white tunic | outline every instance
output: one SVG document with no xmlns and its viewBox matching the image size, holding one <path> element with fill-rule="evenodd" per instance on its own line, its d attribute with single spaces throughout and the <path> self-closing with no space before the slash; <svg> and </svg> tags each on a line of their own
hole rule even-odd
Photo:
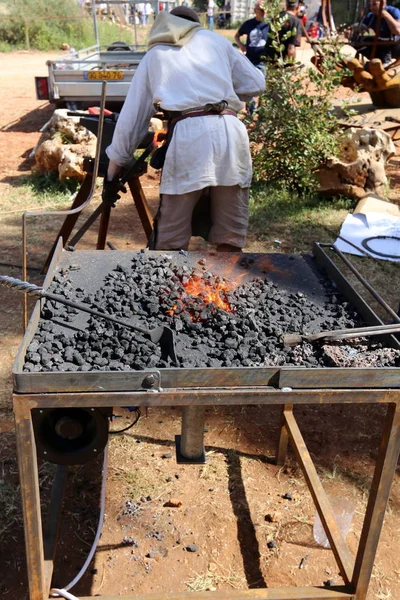
<svg viewBox="0 0 400 600">
<path fill-rule="evenodd" d="M 165 110 L 180 111 L 226 100 L 232 109 L 239 111 L 243 106 L 241 101 L 260 94 L 265 88 L 265 79 L 262 73 L 226 39 L 220 35 L 200 28 L 183 47 L 156 44 L 144 56 L 134 76 L 116 127 L 112 143 L 106 151 L 109 158 L 122 167 L 131 161 L 133 153 L 147 132 L 150 118 L 155 114 L 154 104 L 159 104 Z M 159 192 L 169 194 L 181 194 L 211 186 L 250 186 L 252 172 L 248 138 L 246 128 L 235 116 L 227 115 L 221 116 L 214 115 L 184 119 L 176 124 L 163 169 Z"/>
</svg>

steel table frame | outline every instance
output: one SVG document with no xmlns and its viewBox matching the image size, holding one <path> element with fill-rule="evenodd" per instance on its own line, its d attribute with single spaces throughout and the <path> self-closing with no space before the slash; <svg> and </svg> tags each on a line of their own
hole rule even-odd
<svg viewBox="0 0 400 600">
<path fill-rule="evenodd" d="M 344 599 L 365 600 L 371 575 L 387 504 L 400 450 L 400 390 L 390 389 L 325 389 L 282 391 L 266 387 L 247 388 L 204 389 L 172 389 L 162 392 L 137 392 L 18 394 L 13 396 L 24 524 L 30 600 L 44 600 L 48 598 L 51 582 L 58 516 L 61 504 L 62 480 L 60 472 L 56 480 L 55 495 L 50 507 L 50 524 L 43 536 L 35 439 L 32 421 L 32 410 L 51 407 L 117 407 L 126 405 L 145 406 L 190 406 L 272 404 L 283 405 L 280 437 L 276 454 L 277 465 L 284 462 L 289 440 L 293 447 L 329 540 L 345 584 L 337 588 L 284 588 L 221 592 L 213 593 L 216 600 L 230 599 L 297 600 L 313 600 Z M 293 412 L 294 404 L 320 404 L 343 403 L 387 403 L 387 413 L 358 550 L 354 561 L 338 528 L 333 513 L 295 419 Z M 187 597 L 188 593 L 165 594 L 156 594 L 129 596 L 132 600 L 177 600 Z M 189 593 L 193 600 L 204 598 L 203 593 Z M 105 600 L 111 600 L 111 596 L 103 596 Z"/>
<path fill-rule="evenodd" d="M 17 381 L 13 401 L 15 419 L 30 600 L 44 600 L 49 597 L 66 467 L 57 468 L 44 534 L 42 526 L 36 445 L 32 417 L 33 409 L 81 407 L 99 408 L 129 406 L 175 406 L 188 407 L 266 405 L 282 405 L 280 433 L 275 458 L 277 464 L 284 464 L 289 442 L 293 448 L 322 522 L 344 582 L 342 587 L 308 587 L 219 591 L 212 594 L 218 600 L 365 600 L 371 575 L 387 505 L 400 451 L 400 370 L 396 368 L 372 369 L 300 369 L 267 367 L 240 369 L 228 369 L 210 370 L 187 369 L 178 376 L 167 369 L 115 374 L 114 384 L 117 388 L 100 391 L 96 373 L 88 373 L 85 390 L 77 389 L 67 373 L 57 373 L 58 389 L 45 385 L 33 375 L 25 374 L 22 385 Z M 381 440 L 357 554 L 354 560 L 337 525 L 333 512 L 295 418 L 293 409 L 296 404 L 342 404 L 386 404 L 387 410 Z M 313 249 L 324 267 L 351 299 L 357 301 L 360 314 L 370 323 L 382 323 L 342 275 L 338 278 L 333 264 L 318 245 Z M 125 595 L 132 600 L 158 600 L 209 599 L 210 592 L 190 593 L 172 593 Z M 158 379 L 157 389 L 145 390 L 142 386 L 142 379 L 152 372 Z M 33 316 L 27 332 L 28 338 L 34 329 Z M 122 596 L 103 596 L 104 600 L 117 600 Z M 22 349 L 15 363 L 21 365 Z M 38 302 L 35 311 L 38 320 L 40 307 Z M 49 271 L 45 284 L 52 278 Z"/>
</svg>

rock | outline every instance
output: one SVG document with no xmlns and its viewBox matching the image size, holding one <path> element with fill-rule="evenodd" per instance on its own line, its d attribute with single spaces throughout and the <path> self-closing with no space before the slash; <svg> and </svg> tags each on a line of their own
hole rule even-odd
<svg viewBox="0 0 400 600">
<path fill-rule="evenodd" d="M 292 494 L 288 492 L 283 495 L 283 499 L 284 499 L 292 501 L 293 500 L 293 496 Z"/>
<path fill-rule="evenodd" d="M 165 502 L 163 506 L 165 507 L 178 508 L 182 506 L 182 502 L 181 501 L 177 499 L 171 498 L 171 499 Z"/>
<path fill-rule="evenodd" d="M 40 173 L 53 172 L 58 173 L 58 165 L 62 162 L 64 150 L 61 137 L 56 135 L 53 139 L 47 139 L 37 146 L 35 153 L 35 159 L 36 163 L 33 170 Z"/>
<path fill-rule="evenodd" d="M 276 511 L 275 512 L 266 514 L 265 517 L 265 521 L 271 523 L 277 523 L 281 521 L 282 516 L 280 512 Z"/>
<path fill-rule="evenodd" d="M 266 544 L 269 549 L 273 549 L 277 547 L 276 541 L 272 540 Z"/>
<path fill-rule="evenodd" d="M 375 193 L 384 196 L 387 179 L 385 171 L 385 163 L 396 151 L 392 140 L 386 132 L 370 128 L 349 128 L 341 135 L 339 156 L 329 160 L 327 164 L 318 171 L 318 178 L 321 192 L 327 196 L 343 195 L 359 200 L 369 193 Z"/>
<path fill-rule="evenodd" d="M 32 170 L 39 173 L 45 173 L 50 172 L 57 173 L 62 181 L 68 178 L 74 178 L 82 181 L 84 177 L 83 166 L 83 156 L 94 157 L 96 146 L 96 136 L 79 123 L 79 117 L 69 116 L 67 109 L 59 109 L 54 112 L 52 117 L 43 129 L 43 133 L 33 152 L 35 163 Z"/>
<path fill-rule="evenodd" d="M 125 536 L 122 541 L 122 545 L 127 546 L 139 547 L 138 546 L 138 544 L 136 540 L 134 540 L 134 538 L 130 536 Z"/>
<path fill-rule="evenodd" d="M 170 453 L 166 453 L 162 455 L 162 459 L 167 459 L 172 458 L 172 454 Z"/>
<path fill-rule="evenodd" d="M 190 544 L 185 547 L 185 549 L 186 551 L 191 552 L 197 552 L 199 551 L 199 547 L 196 545 L 194 544 Z"/>
</svg>

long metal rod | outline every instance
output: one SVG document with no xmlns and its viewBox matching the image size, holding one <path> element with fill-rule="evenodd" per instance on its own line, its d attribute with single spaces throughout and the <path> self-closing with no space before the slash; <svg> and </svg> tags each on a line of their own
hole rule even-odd
<svg viewBox="0 0 400 600">
<path fill-rule="evenodd" d="M 354 561 L 340 530 L 338 525 L 327 495 L 323 487 L 294 416 L 292 410 L 284 410 L 284 416 L 289 434 L 297 457 L 316 507 L 342 576 L 346 584 L 352 580 Z"/>
<path fill-rule="evenodd" d="M 340 250 L 333 244 L 332 247 L 341 259 L 357 278 L 371 294 L 375 299 L 391 316 L 397 323 L 400 323 L 400 317 L 396 313 L 389 305 L 361 274 Z"/>
<path fill-rule="evenodd" d="M 376 467 L 371 486 L 365 517 L 355 564 L 354 573 L 352 582 L 356 592 L 356 600 L 365 600 L 371 575 L 390 492 L 398 461 L 400 450 L 400 404 L 389 404 Z"/>
<path fill-rule="evenodd" d="M 67 216 L 79 213 L 89 204 L 92 199 L 95 189 L 99 166 L 101 153 L 101 147 L 103 131 L 104 114 L 106 99 L 106 92 L 107 82 L 103 80 L 102 85 L 100 112 L 99 117 L 97 141 L 95 157 L 93 168 L 93 177 L 89 194 L 86 201 L 78 207 L 74 209 L 59 211 L 27 211 L 23 213 L 22 220 L 22 277 L 27 282 L 27 218 L 49 215 L 57 215 Z M 28 300 L 24 294 L 23 303 L 23 329 L 26 330 L 28 319 Z"/>
<path fill-rule="evenodd" d="M 95 0 L 92 0 L 91 5 L 93 22 L 96 46 L 99 47 L 100 43 L 99 42 L 99 37 L 97 21 L 96 8 L 96 4 Z"/>
<path fill-rule="evenodd" d="M 234 589 L 228 590 L 220 590 L 213 592 L 197 592 L 153 593 L 136 595 L 120 596 L 122 595 L 102 596 L 102 600 L 189 600 L 211 600 L 250 600 L 350 600 L 354 599 L 354 595 L 345 586 L 339 586 L 335 588 L 303 587 L 285 587 L 279 588 L 257 589 L 238 590 Z M 93 600 L 93 597 L 81 597 L 80 600 Z"/>
<path fill-rule="evenodd" d="M 286 402 L 294 405 L 313 404 L 349 404 L 383 403 L 396 402 L 399 397 L 399 389 L 320 389 L 302 389 L 284 392 L 262 388 L 252 390 L 238 387 L 230 390 L 214 389 L 194 390 L 174 389 L 153 393 L 149 393 L 145 391 L 131 392 L 117 392 L 113 391 L 101 392 L 57 392 L 26 394 L 18 394 L 17 397 L 33 400 L 37 408 L 55 408 L 69 406 L 92 407 L 133 406 L 183 406 L 198 405 L 211 406 L 216 404 L 216 393 L 218 397 L 218 405 L 243 406 L 254 404 L 265 405 L 281 405 Z"/>
</svg>

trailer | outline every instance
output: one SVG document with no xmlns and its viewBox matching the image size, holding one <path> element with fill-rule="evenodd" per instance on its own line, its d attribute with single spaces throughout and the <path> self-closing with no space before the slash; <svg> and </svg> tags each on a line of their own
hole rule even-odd
<svg viewBox="0 0 400 600">
<path fill-rule="evenodd" d="M 35 77 L 37 100 L 47 100 L 59 107 L 67 107 L 73 110 L 99 104 L 101 96 L 102 81 L 107 80 L 107 104 L 120 105 L 124 102 L 131 81 L 138 66 L 146 51 L 145 46 L 131 45 L 124 42 L 115 42 L 110 45 L 103 45 L 97 44 L 79 51 L 73 51 L 65 58 L 47 61 L 48 71 L 48 77 Z"/>
</svg>

